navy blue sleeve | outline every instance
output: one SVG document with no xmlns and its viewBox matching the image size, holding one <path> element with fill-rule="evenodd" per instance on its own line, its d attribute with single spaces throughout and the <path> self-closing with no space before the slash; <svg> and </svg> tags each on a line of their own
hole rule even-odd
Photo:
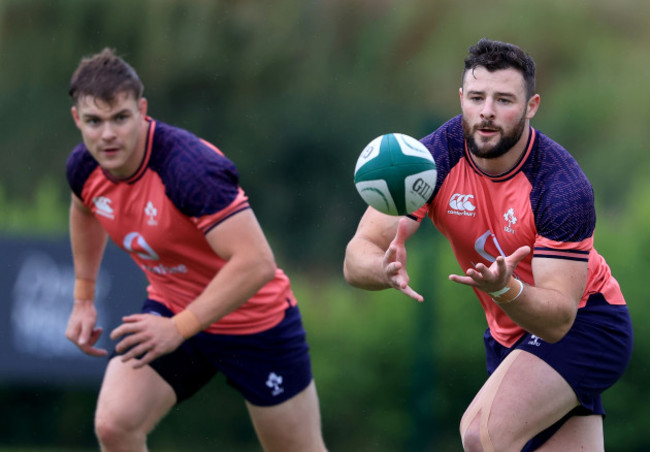
<svg viewBox="0 0 650 452">
<path fill-rule="evenodd" d="M 66 163 L 66 176 L 70 187 L 73 193 L 81 199 L 83 199 L 82 194 L 83 188 L 86 181 L 92 172 L 96 169 L 98 165 L 97 161 L 93 158 L 87 150 L 84 144 L 80 144 L 75 147 L 69 156 Z"/>
<path fill-rule="evenodd" d="M 535 213 L 536 225 L 538 234 L 548 239 L 564 242 L 579 242 L 592 236 L 595 228 L 596 218 L 593 188 L 576 161 L 566 150 L 540 133 L 538 148 L 534 157 L 537 161 L 538 174 L 532 176 L 538 180 L 533 182 L 533 189 L 531 193 L 531 200 Z"/>
<path fill-rule="evenodd" d="M 166 188 L 167 195 L 178 209 L 187 216 L 196 217 L 216 213 L 230 205 L 239 193 L 239 179 L 236 167 L 230 160 L 210 147 L 191 133 L 158 123 L 154 144 L 154 153 L 151 164 L 152 169 L 158 172 Z"/>
</svg>

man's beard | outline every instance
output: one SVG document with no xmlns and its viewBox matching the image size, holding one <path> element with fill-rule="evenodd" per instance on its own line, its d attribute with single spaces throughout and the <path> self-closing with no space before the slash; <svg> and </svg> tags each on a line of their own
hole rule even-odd
<svg viewBox="0 0 650 452">
<path fill-rule="evenodd" d="M 484 121 L 472 129 L 463 116 L 462 122 L 464 135 L 469 150 L 474 156 L 485 159 L 495 159 L 507 153 L 519 140 L 523 133 L 526 121 L 525 114 L 524 114 L 517 125 L 512 130 L 510 134 L 503 134 L 503 129 L 497 127 L 490 121 Z M 480 149 L 472 133 L 481 128 L 493 129 L 502 133 L 502 137 L 495 145 L 490 148 L 484 149 Z"/>
</svg>

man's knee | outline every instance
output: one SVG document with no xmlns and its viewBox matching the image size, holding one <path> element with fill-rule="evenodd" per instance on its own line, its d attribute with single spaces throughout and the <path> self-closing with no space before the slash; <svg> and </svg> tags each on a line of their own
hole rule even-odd
<svg viewBox="0 0 650 452">
<path fill-rule="evenodd" d="M 146 433 L 139 430 L 136 425 L 131 425 L 123 419 L 113 413 L 105 413 L 98 409 L 95 415 L 95 434 L 103 450 L 109 451 L 114 450 L 127 450 L 123 448 L 128 445 L 128 450 L 138 450 L 138 444 L 144 449 L 146 442 Z"/>
<path fill-rule="evenodd" d="M 485 450 L 482 443 L 481 434 L 481 428 L 480 415 L 473 418 L 475 419 L 470 419 L 468 424 L 465 424 L 465 418 L 461 423 L 461 439 L 464 452 L 482 452 Z"/>
</svg>

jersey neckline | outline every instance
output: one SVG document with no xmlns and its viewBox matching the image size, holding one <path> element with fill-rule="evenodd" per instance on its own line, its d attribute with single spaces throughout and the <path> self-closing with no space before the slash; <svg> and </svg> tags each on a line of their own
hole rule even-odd
<svg viewBox="0 0 650 452">
<path fill-rule="evenodd" d="M 152 153 L 153 137 L 155 126 L 155 120 L 148 116 L 144 118 L 148 123 L 148 127 L 145 145 L 145 150 L 143 158 L 138 168 L 134 174 L 126 178 L 117 178 L 102 168 L 103 173 L 107 179 L 114 183 L 124 183 L 131 184 L 137 181 L 146 171 Z"/>
<path fill-rule="evenodd" d="M 532 151 L 536 136 L 536 130 L 530 125 L 530 133 L 528 138 L 528 142 L 526 146 L 526 150 L 512 168 L 502 174 L 496 175 L 491 175 L 485 172 L 478 167 L 472 158 L 468 149 L 466 139 L 464 142 L 464 147 L 465 157 L 474 171 L 483 176 L 488 178 L 493 181 L 498 182 L 507 180 L 511 178 L 520 170 Z"/>
</svg>

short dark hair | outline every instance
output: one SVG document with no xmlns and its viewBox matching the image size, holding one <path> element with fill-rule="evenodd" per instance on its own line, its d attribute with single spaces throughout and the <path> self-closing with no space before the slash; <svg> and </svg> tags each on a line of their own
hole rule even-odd
<svg viewBox="0 0 650 452">
<path fill-rule="evenodd" d="M 524 79 L 527 98 L 532 97 L 535 93 L 535 75 L 536 67 L 533 58 L 525 52 L 519 47 L 513 44 L 482 38 L 478 43 L 468 48 L 469 55 L 464 60 L 465 64 L 462 76 L 463 82 L 467 72 L 473 70 L 478 67 L 483 67 L 491 72 L 504 69 L 513 68 L 521 72 Z"/>
<path fill-rule="evenodd" d="M 123 59 L 116 55 L 115 51 L 107 47 L 97 54 L 83 58 L 74 72 L 70 82 L 69 93 L 75 105 L 81 97 L 90 96 L 100 99 L 108 103 L 112 102 L 118 93 L 125 92 L 133 94 L 136 100 L 142 96 L 144 88 L 136 71 Z"/>
</svg>

